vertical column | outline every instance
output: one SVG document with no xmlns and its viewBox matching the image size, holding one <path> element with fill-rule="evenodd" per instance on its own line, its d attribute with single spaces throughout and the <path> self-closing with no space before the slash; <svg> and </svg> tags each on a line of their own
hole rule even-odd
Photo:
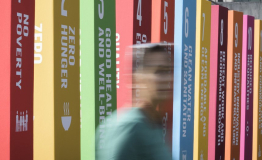
<svg viewBox="0 0 262 160">
<path fill-rule="evenodd" d="M 132 105 L 132 90 L 128 85 L 132 84 L 132 80 L 131 76 L 127 76 L 131 74 L 132 62 L 132 57 L 130 57 L 130 53 L 126 53 L 130 50 L 127 48 L 133 44 L 133 27 L 134 5 L 134 1 L 132 0 L 116 0 L 116 60 L 117 92 L 117 108 L 119 109 L 126 106 L 131 107 Z"/>
<path fill-rule="evenodd" d="M 173 47 L 174 39 L 174 6 L 175 8 L 174 0 L 155 0 L 157 1 L 152 1 L 152 28 L 151 32 L 152 40 L 153 43 L 157 43 L 162 42 L 166 44 L 167 53 L 171 61 L 175 60 L 174 59 L 174 45 Z M 170 101 L 160 104 L 160 110 L 162 119 L 163 137 L 163 141 L 169 145 L 172 150 L 172 142 L 173 112 L 173 99 L 168 100 Z M 169 75 L 173 77 L 173 72 L 170 71 Z M 170 88 L 174 84 L 169 84 Z"/>
<path fill-rule="evenodd" d="M 34 14 L 34 1 L 12 1 L 11 28 L 11 99 L 10 97 L 11 105 L 11 126 L 10 130 L 11 134 L 10 139 L 10 159 L 33 159 L 33 123 L 32 119 L 33 111 L 33 58 L 33 42 Z"/>
<path fill-rule="evenodd" d="M 11 85 L 10 110 L 11 114 L 10 143 L 10 159 L 33 159 L 33 122 L 32 118 L 33 114 L 33 83 L 34 70 L 33 57 L 34 52 L 33 48 L 34 42 L 34 11 L 34 7 L 35 5 L 33 0 L 27 1 L 21 1 L 12 1 L 11 26 Z"/>
<path fill-rule="evenodd" d="M 175 18 L 174 55 L 174 85 L 173 116 L 173 144 L 172 153 L 174 159 L 179 159 L 192 160 L 193 158 L 194 117 L 194 113 L 195 77 L 195 57 L 196 23 L 196 0 L 191 0 L 187 1 L 183 0 L 175 0 Z"/>
<path fill-rule="evenodd" d="M 226 99 L 226 72 L 227 64 L 226 66 L 227 58 L 227 43 L 228 9 L 218 5 L 212 5 L 211 8 L 211 21 L 210 58 L 210 63 L 213 65 L 210 65 L 210 79 L 209 104 L 209 114 L 208 137 L 208 159 L 220 159 L 220 160 L 224 159 L 225 147 L 225 121 Z"/>
<path fill-rule="evenodd" d="M 133 44 L 140 44 L 147 43 L 151 42 L 151 20 L 152 0 L 134 0 L 134 4 L 133 21 Z M 140 102 L 140 92 L 138 88 L 132 90 L 132 102 L 133 106 L 138 106 L 138 105 Z M 139 60 L 139 54 L 136 53 L 142 52 L 138 49 L 137 48 L 133 54 L 133 58 L 137 57 L 137 59 L 133 64 L 132 69 L 134 73 L 140 65 Z"/>
<path fill-rule="evenodd" d="M 35 62 L 36 70 L 35 89 L 40 92 L 35 92 L 34 100 L 35 108 L 34 117 L 35 115 L 35 122 L 34 139 L 35 143 L 34 154 L 35 159 L 80 159 L 80 111 L 79 70 L 79 1 L 72 0 L 46 1 L 36 0 L 36 6 L 37 10 L 36 15 L 36 24 L 35 28 L 36 32 L 35 39 Z M 50 9 L 47 14 L 46 9 Z"/>
<path fill-rule="evenodd" d="M 242 64 L 241 66 L 242 58 L 242 39 L 243 17 L 243 13 L 235 11 L 228 11 L 228 46 L 227 69 L 227 81 L 226 85 L 227 89 L 226 90 L 227 94 L 226 105 L 226 138 L 225 155 L 225 159 L 239 159 L 240 143 L 240 119 L 241 113 L 240 115 L 241 109 L 241 70 Z"/>
<path fill-rule="evenodd" d="M 34 124 L 34 159 L 43 160 L 49 159 L 54 160 L 55 153 L 54 146 L 55 141 L 54 136 L 54 81 L 53 83 L 54 75 L 54 33 L 53 29 L 54 25 L 53 4 L 53 1 L 49 1 L 35 0 L 35 7 L 36 11 L 35 14 L 35 29 L 34 66 Z"/>
<path fill-rule="evenodd" d="M 262 24 L 261 20 L 255 20 L 254 33 L 254 83 L 253 87 L 254 91 L 253 106 L 253 145 L 252 150 L 253 148 L 252 159 L 254 160 L 258 160 L 262 158 L 261 152 L 262 138 L 262 126 L 261 122 L 262 118 Z"/>
<path fill-rule="evenodd" d="M 253 78 L 254 68 L 254 17 L 246 15 L 244 15 L 243 18 L 243 32 L 242 53 L 242 73 L 241 94 L 241 121 L 240 142 L 240 160 L 245 160 L 252 159 L 252 143 L 253 121 L 253 82 L 254 76 Z"/>
<path fill-rule="evenodd" d="M 95 128 L 96 130 L 95 121 L 95 112 L 96 108 L 95 103 L 95 62 L 95 49 L 94 47 L 95 43 L 94 38 L 95 40 L 95 28 L 94 24 L 95 20 L 94 12 L 95 4 L 94 6 L 95 0 L 80 0 L 80 27 L 81 33 L 80 37 L 81 42 L 80 49 L 81 49 L 80 56 L 80 70 L 81 78 L 80 76 L 81 84 L 81 93 L 80 91 L 81 97 L 81 160 L 95 160 Z"/>
<path fill-rule="evenodd" d="M 10 116 L 11 111 L 10 106 L 11 101 L 10 100 L 10 89 L 11 81 L 10 83 L 11 71 L 11 67 L 10 69 L 11 63 L 10 59 L 11 37 L 11 5 L 11 1 L 2 1 L 4 0 L 0 1 L 0 11 L 1 15 L 5 15 L 6 16 L 2 16 L 0 23 L 1 27 L 0 31 L 1 37 L 0 36 L 1 49 L 2 55 L 1 53 L 0 64 L 1 69 L 0 76 L 0 94 L 1 94 L 0 98 L 2 106 L 0 108 L 0 119 L 1 123 L 0 128 L 1 132 L 0 137 L 0 151 L 1 149 L 0 159 L 10 159 L 10 128 L 11 130 L 10 121 L 11 117 Z"/>
<path fill-rule="evenodd" d="M 208 159 L 208 125 L 209 103 L 209 78 L 210 46 L 210 36 L 211 14 L 211 2 L 204 0 L 197 0 L 196 33 L 196 60 L 195 75 L 196 73 L 195 80 L 195 107 L 194 114 L 195 112 L 194 131 L 194 160 L 201 159 Z"/>
<path fill-rule="evenodd" d="M 111 119 L 104 120 L 106 116 L 110 116 L 116 108 L 116 39 L 115 34 L 116 36 L 115 19 L 115 0 L 107 1 L 101 0 L 103 1 L 95 1 L 95 26 L 95 37 L 94 41 L 95 45 L 95 51 L 94 49 L 95 59 L 95 121 L 98 135 L 97 136 L 98 142 L 98 146 L 95 146 L 99 149 L 103 149 L 106 144 L 103 138 L 106 136 L 100 136 L 104 134 L 105 128 L 110 127 L 110 123 Z M 99 124 L 101 127 L 97 128 Z"/>
<path fill-rule="evenodd" d="M 34 26 L 34 0 L 24 1 L 14 0 L 9 2 L 5 1 L 0 2 L 1 7 L 0 8 L 3 19 L 0 23 L 1 28 L 0 32 L 1 36 L 0 40 L 2 49 L 1 66 L 2 69 L 1 74 L 1 81 L 0 90 L 2 106 L 1 107 L 1 125 L 0 148 L 2 151 L 0 159 L 24 159 L 33 160 L 33 90 L 33 72 L 34 68 L 33 64 Z"/>
<path fill-rule="evenodd" d="M 95 152 L 105 149 L 109 144 L 105 142 L 106 130 L 113 125 L 110 124 L 117 122 L 115 119 L 106 119 L 106 117 L 111 115 L 116 109 L 116 36 L 115 0 L 99 0 L 101 1 L 95 0 L 91 1 L 81 0 L 81 50 L 81 114 L 82 118 L 81 123 L 81 159 L 87 160 L 91 159 L 95 159 Z"/>
<path fill-rule="evenodd" d="M 77 160 L 80 159 L 80 90 L 79 84 L 80 80 L 79 75 L 80 74 L 79 67 L 79 21 L 79 0 L 62 0 L 58 1 L 54 1 L 54 107 L 55 125 L 54 123 L 55 131 L 55 159 L 73 159 Z"/>
</svg>

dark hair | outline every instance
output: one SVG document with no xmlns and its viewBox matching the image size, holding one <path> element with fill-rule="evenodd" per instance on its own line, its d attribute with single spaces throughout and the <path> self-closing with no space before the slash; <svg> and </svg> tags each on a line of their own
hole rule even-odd
<svg viewBox="0 0 262 160">
<path fill-rule="evenodd" d="M 167 44 L 161 43 L 157 43 L 153 44 L 147 43 L 149 44 L 134 45 L 133 50 L 133 69 L 132 67 L 133 72 L 137 71 L 139 68 L 141 69 L 146 67 L 147 61 L 151 58 L 147 58 L 150 57 L 152 54 L 157 53 L 167 53 Z"/>
</svg>

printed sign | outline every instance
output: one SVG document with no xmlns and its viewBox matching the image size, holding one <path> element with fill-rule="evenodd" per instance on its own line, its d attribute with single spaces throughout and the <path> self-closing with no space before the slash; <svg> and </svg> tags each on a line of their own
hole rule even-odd
<svg viewBox="0 0 262 160">
<path fill-rule="evenodd" d="M 227 79 L 226 90 L 227 94 L 226 105 L 226 134 L 225 159 L 239 159 L 240 143 L 240 119 L 241 113 L 240 115 L 241 109 L 241 70 L 242 64 L 241 66 L 242 58 L 242 39 L 243 17 L 243 13 L 235 11 L 228 11 L 228 45 L 227 68 Z"/>
<path fill-rule="evenodd" d="M 1 78 L 0 92 L 1 96 L 0 120 L 1 122 L 0 128 L 1 132 L 0 137 L 1 144 L 0 145 L 1 152 L 0 159 L 8 159 L 12 160 L 17 159 L 25 159 L 32 160 L 33 158 L 33 103 L 33 82 L 34 68 L 33 64 L 34 24 L 34 0 L 30 0 L 26 1 L 0 1 L 0 13 L 4 16 L 0 23 L 1 28 L 0 32 L 1 36 L 0 40 L 2 53 L 0 62 L 0 66 L 2 69 L 0 74 Z"/>
<path fill-rule="evenodd" d="M 244 15 L 243 18 L 243 32 L 242 53 L 242 68 L 241 99 L 241 121 L 240 142 L 240 160 L 245 160 L 252 159 L 252 143 L 253 121 L 253 82 L 254 76 L 253 78 L 254 70 L 254 17 L 246 15 Z"/>
<path fill-rule="evenodd" d="M 194 114 L 194 99 L 195 89 L 194 85 L 195 79 L 195 58 L 196 22 L 196 0 L 175 0 L 175 37 L 174 56 L 174 87 L 173 114 L 173 146 L 172 151 L 173 159 L 186 160 L 193 160 L 193 148 Z"/>
<path fill-rule="evenodd" d="M 195 107 L 194 114 L 195 112 L 194 131 L 194 155 L 193 160 L 203 159 L 208 159 L 208 125 L 209 103 L 209 75 L 210 53 L 210 37 L 211 15 L 211 2 L 204 0 L 197 0 L 196 33 L 196 57 L 195 64 L 196 62 L 195 73 Z"/>
<path fill-rule="evenodd" d="M 79 73 L 79 15 L 77 11 L 79 11 L 79 1 L 71 0 L 48 1 L 36 0 L 35 46 L 35 81 L 34 85 L 35 89 L 40 92 L 34 92 L 34 159 L 80 159 L 80 106 Z M 46 11 L 48 9 L 55 9 L 53 10 Z"/>
<path fill-rule="evenodd" d="M 254 83 L 253 87 L 254 91 L 253 97 L 254 95 L 253 108 L 253 144 L 252 151 L 253 149 L 252 158 L 254 160 L 258 160 L 262 158 L 261 152 L 262 152 L 262 124 L 261 122 L 262 118 L 262 21 L 260 20 L 255 20 L 254 33 Z"/>
<path fill-rule="evenodd" d="M 227 41 L 228 13 L 228 9 L 218 5 L 211 5 L 211 21 L 210 58 L 210 73 L 210 82 L 209 99 L 209 110 L 208 141 L 208 159 L 224 160 L 225 148 L 225 121 L 226 99 L 226 74 L 227 64 L 226 66 L 227 60 Z"/>
</svg>

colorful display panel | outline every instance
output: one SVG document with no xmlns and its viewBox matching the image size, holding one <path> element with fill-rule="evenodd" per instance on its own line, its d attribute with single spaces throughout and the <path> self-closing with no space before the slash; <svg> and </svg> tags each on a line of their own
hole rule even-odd
<svg viewBox="0 0 262 160">
<path fill-rule="evenodd" d="M 212 5 L 211 10 L 211 23 L 210 56 L 210 63 L 213 65 L 210 65 L 210 79 L 209 102 L 209 114 L 208 137 L 208 159 L 213 160 L 224 160 L 225 150 L 225 121 L 226 99 L 226 74 L 227 64 L 226 66 L 227 60 L 227 41 L 228 13 L 228 9 L 218 5 Z"/>
<path fill-rule="evenodd" d="M 241 99 L 241 121 L 240 126 L 241 124 L 240 131 L 240 160 L 248 160 L 252 159 L 252 143 L 253 121 L 253 79 L 254 79 L 253 75 L 254 71 L 254 17 L 246 15 L 244 15 L 243 18 L 243 32 L 242 53 L 242 68 Z"/>
<path fill-rule="evenodd" d="M 171 60 L 173 61 L 174 57 L 174 20 L 174 6 L 175 8 L 174 0 L 153 0 L 152 3 L 152 28 L 151 33 L 152 39 L 152 43 L 156 43 L 163 42 L 167 44 L 167 45 L 166 49 L 170 59 Z M 172 148 L 172 132 L 173 122 L 172 124 L 173 116 L 173 99 L 171 99 L 167 102 L 163 103 L 159 106 L 161 114 L 162 119 L 163 137 L 164 142 L 168 144 L 171 150 Z M 169 75 L 173 77 L 173 71 L 170 71 Z M 172 89 L 173 84 L 169 84 L 169 85 Z"/>
<path fill-rule="evenodd" d="M 193 155 L 194 153 L 193 160 L 204 159 L 208 159 L 208 117 L 209 111 L 209 75 L 210 53 L 210 37 L 211 15 L 211 2 L 204 0 L 197 0 L 196 28 L 196 57 L 195 64 L 196 62 L 195 69 L 195 93 L 194 126 L 194 150 Z"/>
<path fill-rule="evenodd" d="M 1 69 L 0 74 L 0 99 L 1 103 L 0 112 L 0 119 L 1 123 L 0 128 L 1 131 L 0 136 L 0 148 L 1 150 L 0 159 L 5 160 L 25 159 L 32 160 L 33 158 L 33 84 L 34 68 L 33 64 L 34 52 L 34 10 L 35 12 L 34 6 L 35 4 L 33 0 L 23 1 L 11 1 L 0 1 L 0 12 L 2 16 L 0 24 L 1 27 L 0 32 L 1 53 L 0 64 Z"/>
<path fill-rule="evenodd" d="M 105 144 L 104 137 L 106 127 L 110 127 L 109 125 L 105 126 L 106 121 L 111 121 L 105 117 L 111 115 L 116 108 L 116 48 L 115 7 L 115 0 L 99 1 L 91 1 L 81 0 L 81 21 L 81 117 L 82 115 L 81 124 L 81 159 L 86 160 L 95 159 L 95 149 L 102 149 Z M 95 129 L 97 129 L 98 137 L 95 137 Z M 95 146 L 95 140 L 96 138 L 99 146 Z M 98 128 L 99 124 L 101 127 Z"/>
<path fill-rule="evenodd" d="M 35 74 L 34 89 L 38 92 L 34 92 L 34 159 L 42 160 L 69 159 L 80 160 L 80 112 L 79 67 L 79 0 L 68 0 L 50 1 L 36 0 L 35 36 Z"/>
<path fill-rule="evenodd" d="M 242 40 L 243 18 L 243 13 L 235 11 L 228 11 L 228 43 L 227 66 L 227 77 L 226 90 L 227 94 L 226 105 L 226 132 L 225 136 L 226 140 L 225 153 L 225 159 L 239 159 L 240 143 L 240 119 L 241 113 L 240 115 L 241 109 L 241 70 L 242 64 L 241 66 L 242 58 Z"/>
<path fill-rule="evenodd" d="M 196 32 L 195 28 L 196 24 L 196 0 L 175 0 L 175 23 L 174 62 L 174 77 L 173 114 L 173 146 L 172 151 L 173 159 L 186 160 L 193 160 L 193 141 L 194 119 L 194 94 L 195 86 L 194 88 L 195 76 L 195 48 Z"/>
<path fill-rule="evenodd" d="M 131 107 L 132 105 L 132 90 L 128 85 L 132 84 L 132 77 L 126 75 L 130 75 L 132 71 L 132 58 L 127 56 L 128 47 L 132 45 L 133 45 L 133 22 L 134 10 L 133 5 L 134 7 L 134 1 L 132 0 L 116 0 L 116 61 L 117 93 L 117 108 L 119 109 L 123 107 Z M 146 10 L 146 6 L 142 6 L 144 10 L 145 8 Z M 130 58 L 129 60 L 128 62 L 128 58 Z"/>
<path fill-rule="evenodd" d="M 253 106 L 253 138 L 252 159 L 255 160 L 261 160 L 262 158 L 261 152 L 262 138 L 262 126 L 261 122 L 262 118 L 262 21 L 260 20 L 255 20 L 254 33 L 254 83 L 253 87 L 254 91 Z"/>
</svg>

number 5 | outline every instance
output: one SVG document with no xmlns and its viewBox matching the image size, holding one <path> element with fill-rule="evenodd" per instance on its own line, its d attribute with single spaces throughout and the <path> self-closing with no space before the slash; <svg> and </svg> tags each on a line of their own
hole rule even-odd
<svg viewBox="0 0 262 160">
<path fill-rule="evenodd" d="M 165 1 L 164 4 L 164 20 L 166 20 L 164 23 L 164 33 L 167 34 L 168 28 L 168 15 L 166 9 L 168 6 L 168 2 Z"/>
<path fill-rule="evenodd" d="M 142 0 L 138 0 L 137 14 L 137 17 L 136 17 L 139 22 L 139 26 L 141 26 L 142 20 Z"/>
</svg>

